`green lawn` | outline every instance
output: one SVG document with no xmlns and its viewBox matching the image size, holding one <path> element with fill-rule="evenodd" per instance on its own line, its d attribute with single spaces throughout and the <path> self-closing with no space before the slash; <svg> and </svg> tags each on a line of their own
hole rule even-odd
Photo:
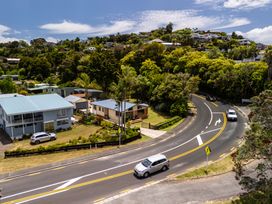
<svg viewBox="0 0 272 204">
<path fill-rule="evenodd" d="M 195 178 L 198 178 L 208 176 L 215 175 L 228 172 L 232 170 L 234 166 L 234 164 L 232 160 L 232 158 L 230 155 L 222 159 L 217 161 L 213 163 L 208 165 L 209 166 L 204 166 L 196 169 L 190 170 L 178 176 L 177 175 L 177 179 L 184 180 Z"/>
<path fill-rule="evenodd" d="M 134 127 L 141 127 L 141 123 L 143 122 L 153 124 L 151 125 L 155 125 L 157 124 L 165 121 L 170 118 L 172 117 L 162 115 L 156 112 L 151 108 L 149 106 L 148 111 L 148 118 L 145 119 L 141 122 L 135 123 L 131 125 Z"/>
<path fill-rule="evenodd" d="M 76 139 L 80 136 L 83 138 L 88 138 L 90 134 L 92 134 L 96 132 L 97 130 L 101 129 L 101 127 L 93 125 L 89 125 L 77 124 L 73 126 L 72 125 L 72 129 L 67 131 L 59 132 L 57 134 L 57 140 L 53 141 L 51 141 L 39 144 L 40 145 L 31 145 L 29 139 L 27 139 L 20 141 L 15 141 L 12 145 L 11 149 L 9 150 L 14 150 L 18 148 L 27 149 L 38 148 L 36 147 L 42 146 L 46 146 L 61 143 L 65 143 L 69 141 L 70 140 Z"/>
</svg>

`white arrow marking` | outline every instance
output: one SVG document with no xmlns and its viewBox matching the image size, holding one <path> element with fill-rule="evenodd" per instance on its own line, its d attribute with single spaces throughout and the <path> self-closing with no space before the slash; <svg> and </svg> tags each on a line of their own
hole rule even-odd
<svg viewBox="0 0 272 204">
<path fill-rule="evenodd" d="M 73 179 L 72 179 L 60 186 L 55 189 L 56 190 L 62 189 L 67 187 L 77 181 L 83 177 L 78 177 Z"/>
<path fill-rule="evenodd" d="M 200 135 L 197 135 L 197 140 L 199 144 L 199 146 L 203 144 L 203 142 Z"/>
<path fill-rule="evenodd" d="M 217 126 L 218 122 L 220 124 L 221 123 L 221 119 L 219 118 L 215 123 L 215 126 Z"/>
</svg>

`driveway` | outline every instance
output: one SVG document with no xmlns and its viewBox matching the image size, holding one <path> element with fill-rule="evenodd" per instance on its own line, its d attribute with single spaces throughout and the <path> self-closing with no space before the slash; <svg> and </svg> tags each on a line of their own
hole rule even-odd
<svg viewBox="0 0 272 204">
<path fill-rule="evenodd" d="M 156 138 L 161 136 L 166 133 L 166 131 L 156 130 L 145 128 L 140 128 L 141 133 L 147 136 L 152 138 Z"/>
</svg>

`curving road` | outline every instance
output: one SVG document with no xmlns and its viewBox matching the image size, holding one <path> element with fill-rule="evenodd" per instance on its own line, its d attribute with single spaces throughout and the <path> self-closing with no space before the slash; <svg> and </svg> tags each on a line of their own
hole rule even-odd
<svg viewBox="0 0 272 204">
<path fill-rule="evenodd" d="M 204 149 L 207 145 L 211 148 L 212 152 L 209 157 L 209 161 L 218 159 L 231 151 L 233 147 L 237 145 L 237 139 L 242 135 L 245 125 L 245 119 L 240 115 L 238 115 L 238 122 L 227 122 L 224 112 L 229 106 L 225 104 L 208 102 L 200 96 L 192 96 L 193 102 L 197 108 L 197 113 L 192 122 L 182 131 L 176 131 L 155 143 L 150 143 L 139 148 L 91 160 L 74 163 L 74 164 L 37 172 L 26 175 L 13 178 L 7 178 L 0 181 L 3 196 L 2 203 L 88 203 L 102 203 L 106 199 L 116 195 L 121 192 L 131 191 L 142 186 L 149 185 L 162 181 L 173 175 L 200 164 L 206 161 L 206 155 Z M 170 169 L 165 172 L 158 173 L 146 179 L 137 179 L 133 174 L 133 169 L 136 164 L 144 158 L 158 153 L 164 153 L 170 160 Z"/>
</svg>

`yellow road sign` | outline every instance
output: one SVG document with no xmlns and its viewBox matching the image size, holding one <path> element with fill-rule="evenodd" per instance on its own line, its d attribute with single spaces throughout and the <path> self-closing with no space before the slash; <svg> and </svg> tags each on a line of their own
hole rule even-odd
<svg viewBox="0 0 272 204">
<path fill-rule="evenodd" d="M 206 146 L 205 151 L 207 156 L 209 156 L 211 152 L 211 150 L 209 146 Z"/>
</svg>

